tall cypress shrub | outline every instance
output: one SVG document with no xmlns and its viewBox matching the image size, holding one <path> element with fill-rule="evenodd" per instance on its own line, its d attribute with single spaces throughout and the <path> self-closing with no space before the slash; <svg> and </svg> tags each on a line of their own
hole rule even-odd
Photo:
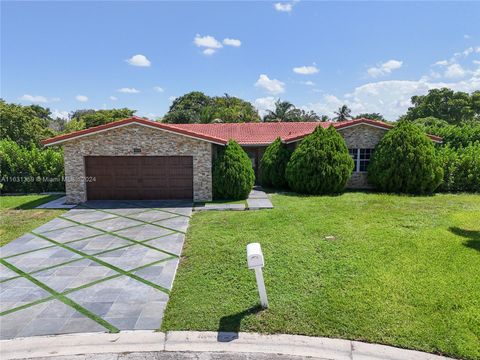
<svg viewBox="0 0 480 360">
<path fill-rule="evenodd" d="M 353 161 L 349 154 L 347 147 L 344 140 L 340 134 L 331 125 L 328 129 L 318 126 L 313 133 L 307 136 L 294 151 L 286 168 L 286 176 L 289 186 L 296 192 L 308 194 L 329 194 L 342 192 L 349 178 L 354 167 Z"/>
<path fill-rule="evenodd" d="M 421 130 L 418 126 L 406 121 L 402 121 L 389 131 L 385 135 L 378 144 L 368 168 L 368 173 L 369 181 L 381 191 L 402 193 L 419 194 L 426 194 L 431 193 L 439 186 L 442 181 L 443 175 L 443 169 L 435 150 L 434 144 Z"/>
<path fill-rule="evenodd" d="M 215 199 L 224 199 L 237 200 L 246 199 L 253 188 L 255 177 L 253 168 L 249 157 L 237 142 L 230 140 L 223 150 L 222 148 L 213 166 L 213 194 Z"/>
<path fill-rule="evenodd" d="M 260 163 L 260 178 L 262 185 L 267 187 L 284 188 L 287 186 L 287 181 L 285 175 L 286 168 L 291 155 L 291 152 L 287 149 L 286 145 L 282 143 L 280 138 L 277 138 L 274 142 L 267 147 Z"/>
</svg>

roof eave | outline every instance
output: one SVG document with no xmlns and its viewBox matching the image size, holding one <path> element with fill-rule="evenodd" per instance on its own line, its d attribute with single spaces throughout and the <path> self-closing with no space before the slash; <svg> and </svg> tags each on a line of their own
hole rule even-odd
<svg viewBox="0 0 480 360">
<path fill-rule="evenodd" d="M 68 134 L 62 135 L 41 141 L 44 146 L 49 146 L 58 145 L 84 137 L 104 132 L 110 130 L 136 124 L 137 125 L 143 126 L 187 137 L 220 145 L 224 145 L 227 143 L 222 139 L 217 139 L 209 136 L 196 134 L 186 130 L 169 127 L 168 125 L 156 123 L 151 121 L 136 117 L 129 118 L 110 123 Z"/>
</svg>

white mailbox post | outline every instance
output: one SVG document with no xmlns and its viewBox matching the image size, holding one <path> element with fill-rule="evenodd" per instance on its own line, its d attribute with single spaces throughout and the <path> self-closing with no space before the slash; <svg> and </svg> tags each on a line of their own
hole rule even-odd
<svg viewBox="0 0 480 360">
<path fill-rule="evenodd" d="M 264 308 L 268 308 L 268 301 L 263 276 L 262 269 L 264 266 L 264 259 L 260 244 L 258 243 L 251 243 L 247 245 L 247 258 L 248 268 L 255 270 L 256 279 L 260 298 L 261 306 Z"/>
</svg>

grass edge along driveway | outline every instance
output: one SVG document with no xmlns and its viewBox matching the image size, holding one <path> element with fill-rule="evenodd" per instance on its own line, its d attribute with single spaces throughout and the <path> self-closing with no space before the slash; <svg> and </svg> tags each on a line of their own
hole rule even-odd
<svg viewBox="0 0 480 360">
<path fill-rule="evenodd" d="M 11 241 L 45 223 L 64 213 L 67 210 L 39 209 L 34 208 L 62 196 L 63 195 L 41 195 L 34 194 L 30 195 L 0 196 L 0 246 L 5 245 Z"/>
<path fill-rule="evenodd" d="M 415 197 L 365 193 L 348 193 L 334 197 L 305 197 L 290 195 L 272 195 L 275 209 L 266 211 L 226 212 L 211 212 L 196 214 L 190 224 L 181 262 L 162 326 L 162 331 L 175 330 L 248 331 L 266 333 L 283 333 L 333 337 L 385 344 L 468 359 L 480 359 L 480 209 L 480 195 L 459 195 L 443 194 L 427 197 Z M 264 273 L 270 305 L 267 311 L 258 311 L 258 298 L 253 271 L 247 270 L 245 248 L 248 242 L 262 243 L 266 264 Z M 326 240 L 325 236 L 334 236 L 335 240 Z"/>
</svg>

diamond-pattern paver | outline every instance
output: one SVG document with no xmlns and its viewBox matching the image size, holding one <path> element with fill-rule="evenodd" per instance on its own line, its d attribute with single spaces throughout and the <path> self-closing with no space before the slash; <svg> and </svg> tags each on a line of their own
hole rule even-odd
<svg viewBox="0 0 480 360">
<path fill-rule="evenodd" d="M 67 244 L 68 246 L 75 249 L 87 254 L 91 255 L 106 251 L 115 249 L 123 246 L 132 245 L 132 242 L 109 234 L 105 234 Z"/>
<path fill-rule="evenodd" d="M 43 239 L 32 234 L 25 234 L 0 248 L 0 257 L 6 257 L 37 249 L 44 248 L 52 245 L 51 243 Z"/>
<path fill-rule="evenodd" d="M 47 298 L 51 295 L 48 292 L 24 278 L 17 278 L 1 283 L 0 284 L 0 312 L 3 312 L 39 300 Z M 2 321 L 1 317 L 0 321 Z"/>
<path fill-rule="evenodd" d="M 83 209 L 85 210 L 80 210 L 80 212 L 79 213 L 75 213 L 72 215 L 67 214 L 63 216 L 71 220 L 84 224 L 97 221 L 104 220 L 117 217 L 115 216 L 117 215 L 107 213 L 102 211 L 98 211 L 93 209 Z"/>
<path fill-rule="evenodd" d="M 147 222 L 153 222 L 170 218 L 174 217 L 179 215 L 163 211 L 153 210 L 150 211 L 148 211 L 135 214 L 129 215 L 129 217 Z"/>
<path fill-rule="evenodd" d="M 72 260 L 78 259 L 82 256 L 65 249 L 55 246 L 44 249 L 9 258 L 6 260 L 11 264 L 23 271 L 29 273 L 68 262 Z"/>
<path fill-rule="evenodd" d="M 167 289 L 171 290 L 173 283 L 174 277 L 170 275 L 176 271 L 178 264 L 178 259 L 177 258 L 169 260 L 144 268 L 134 272 L 134 274 L 139 276 L 144 279 L 161 286 Z"/>
<path fill-rule="evenodd" d="M 160 325 L 164 309 L 168 300 L 168 295 L 138 281 L 125 276 L 106 281 L 95 285 L 87 289 L 83 289 L 72 293 L 69 297 L 76 302 L 90 311 L 103 318 L 107 321 L 121 330 L 132 329 L 140 329 L 143 327 L 137 327 L 136 324 L 146 323 L 148 318 L 152 322 L 156 322 L 156 326 L 142 329 L 156 329 Z M 99 308 L 94 305 L 99 298 L 102 303 L 112 303 L 105 313 L 106 306 Z M 156 311 L 152 313 L 146 310 L 153 307 Z"/>
<path fill-rule="evenodd" d="M 88 284 L 104 278 L 118 273 L 93 261 L 88 259 L 84 259 L 73 263 L 38 272 L 34 274 L 35 278 L 51 288 L 58 292 L 62 292 Z"/>
<path fill-rule="evenodd" d="M 155 222 L 155 224 L 163 226 L 170 229 L 174 229 L 177 231 L 186 232 L 188 228 L 189 221 L 188 217 L 183 216 L 181 217 L 177 217 L 169 219 L 159 221 Z"/>
<path fill-rule="evenodd" d="M 117 231 L 114 233 L 136 241 L 142 241 L 152 239 L 161 236 L 169 234 L 173 232 L 173 230 L 164 228 L 160 226 L 150 225 L 151 224 L 146 224 L 140 226 L 123 230 Z"/>
<path fill-rule="evenodd" d="M 0 281 L 1 281 L 13 278 L 18 276 L 18 274 L 2 264 L 0 264 Z"/>
<path fill-rule="evenodd" d="M 174 233 L 169 235 L 154 239 L 145 242 L 145 243 L 158 249 L 180 256 L 183 245 L 185 239 L 185 235 L 181 233 Z"/>
<path fill-rule="evenodd" d="M 110 219 L 96 222 L 90 226 L 92 226 L 98 229 L 109 232 L 132 227 L 142 225 L 143 222 L 127 218 L 121 217 L 117 217 Z"/>
<path fill-rule="evenodd" d="M 98 255 L 97 258 L 123 270 L 128 271 L 139 267 L 148 264 L 162 260 L 172 256 L 164 252 L 140 245 L 135 245 L 130 247 Z"/>
<path fill-rule="evenodd" d="M 102 234 L 101 230 L 92 229 L 92 228 L 80 225 L 70 227 L 56 230 L 54 230 L 42 233 L 42 236 L 44 236 L 55 241 L 62 243 L 68 242 L 81 239 L 92 236 Z M 33 232 L 35 233 L 35 229 Z"/>
<path fill-rule="evenodd" d="M 160 326 L 168 298 L 167 289 L 171 289 L 191 213 L 191 203 L 179 201 L 92 201 L 83 206 L 75 208 L 4 246 L 0 250 L 0 255 L 12 269 L 0 263 L 0 312 L 6 312 L 0 319 L 0 338 L 5 339 L 22 336 L 44 335 L 65 333 L 107 331 L 111 329 L 155 329 Z M 29 274 L 24 276 L 16 272 L 15 268 Z"/>
<path fill-rule="evenodd" d="M 10 313 L 1 317 L 0 318 L 0 339 L 10 339 L 19 336 L 20 332 L 48 306 L 48 302 L 38 304 L 25 309 Z"/>
<path fill-rule="evenodd" d="M 34 230 L 38 233 L 41 233 L 54 230 L 58 230 L 58 229 L 70 227 L 75 225 L 75 224 L 67 220 L 65 220 L 60 218 L 56 218 L 39 227 Z"/>
</svg>

